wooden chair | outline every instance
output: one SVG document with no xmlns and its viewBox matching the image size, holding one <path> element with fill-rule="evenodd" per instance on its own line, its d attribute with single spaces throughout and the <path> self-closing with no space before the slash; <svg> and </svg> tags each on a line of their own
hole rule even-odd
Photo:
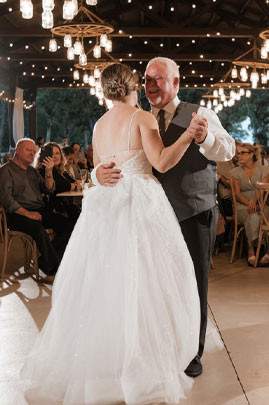
<svg viewBox="0 0 269 405">
<path fill-rule="evenodd" d="M 256 253 L 256 257 L 254 265 L 254 267 L 257 267 L 258 262 L 260 253 L 261 246 L 264 238 L 264 235 L 268 236 L 269 230 L 269 221 L 265 213 L 266 202 L 267 202 L 269 194 L 269 183 L 256 182 L 256 187 L 258 191 L 258 201 L 260 218 L 260 222 L 258 239 L 258 243 Z"/>
<path fill-rule="evenodd" d="M 27 273 L 34 274 L 37 281 L 39 280 L 38 254 L 38 252 L 35 241 L 28 235 L 22 232 L 9 230 L 7 225 L 6 216 L 4 208 L 0 206 L 0 244 L 2 245 L 3 253 L 2 264 L 0 276 L 0 280 L 3 280 L 5 274 L 8 256 L 13 242 L 17 239 L 19 239 L 23 242 L 25 249 L 25 264 L 24 268 Z"/>
<path fill-rule="evenodd" d="M 237 205 L 234 182 L 231 179 L 230 186 L 231 184 L 232 198 L 233 211 L 232 222 L 233 237 L 232 250 L 230 259 L 230 263 L 234 262 L 237 244 L 239 243 L 239 257 L 243 256 L 242 255 L 243 245 L 244 227 L 242 224 L 238 224 L 238 220 Z"/>
</svg>

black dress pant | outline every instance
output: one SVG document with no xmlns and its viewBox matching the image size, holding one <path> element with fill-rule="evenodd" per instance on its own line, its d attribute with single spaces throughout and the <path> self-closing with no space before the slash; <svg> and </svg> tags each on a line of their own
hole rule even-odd
<svg viewBox="0 0 269 405">
<path fill-rule="evenodd" d="M 197 215 L 180 222 L 181 229 L 188 248 L 194 264 L 198 290 L 200 300 L 201 318 L 199 344 L 198 355 L 202 356 L 204 349 L 207 321 L 207 305 L 208 283 L 208 275 L 210 267 L 210 262 L 215 240 L 217 213 L 217 207 L 214 207 Z"/>
<path fill-rule="evenodd" d="M 35 241 L 41 255 L 39 259 L 39 266 L 45 274 L 50 275 L 56 274 L 59 264 L 72 231 L 72 224 L 71 227 L 67 218 L 60 214 L 51 213 L 39 211 L 42 216 L 42 221 L 33 220 L 21 215 L 15 214 L 10 214 L 7 216 L 9 229 L 23 232 L 31 236 Z M 52 228 L 56 234 L 54 240 L 50 241 L 49 237 L 45 230 L 47 228 Z"/>
</svg>

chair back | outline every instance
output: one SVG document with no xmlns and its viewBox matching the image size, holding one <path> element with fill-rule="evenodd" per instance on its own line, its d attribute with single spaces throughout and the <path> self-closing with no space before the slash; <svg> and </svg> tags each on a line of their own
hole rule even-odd
<svg viewBox="0 0 269 405">
<path fill-rule="evenodd" d="M 232 200 L 233 218 L 234 225 L 237 229 L 238 224 L 238 220 L 237 205 L 236 195 L 235 188 L 235 184 L 232 178 L 230 181 L 230 183 L 232 196 Z"/>
</svg>

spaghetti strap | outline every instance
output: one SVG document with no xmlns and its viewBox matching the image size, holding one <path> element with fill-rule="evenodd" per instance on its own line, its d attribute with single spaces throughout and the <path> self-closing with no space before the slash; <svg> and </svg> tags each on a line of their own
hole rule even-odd
<svg viewBox="0 0 269 405">
<path fill-rule="evenodd" d="M 130 151 L 130 147 L 131 133 L 131 129 L 134 117 L 137 112 L 141 110 L 138 109 L 136 110 L 135 110 L 133 114 L 131 116 L 128 129 L 128 142 L 127 149 L 129 153 Z"/>
</svg>

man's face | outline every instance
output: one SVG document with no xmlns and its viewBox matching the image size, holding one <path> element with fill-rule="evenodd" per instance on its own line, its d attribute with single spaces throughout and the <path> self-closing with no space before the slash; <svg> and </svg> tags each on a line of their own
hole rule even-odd
<svg viewBox="0 0 269 405">
<path fill-rule="evenodd" d="M 145 92 L 147 97 L 149 101 L 152 106 L 158 108 L 162 108 L 175 98 L 177 94 L 178 88 L 178 78 L 173 78 L 173 74 L 169 74 L 168 68 L 164 64 L 156 62 L 148 66 L 145 73 Z"/>
<path fill-rule="evenodd" d="M 30 141 L 26 141 L 19 144 L 16 153 L 17 158 L 25 165 L 29 166 L 33 163 L 36 152 L 36 147 L 34 143 Z"/>
</svg>

